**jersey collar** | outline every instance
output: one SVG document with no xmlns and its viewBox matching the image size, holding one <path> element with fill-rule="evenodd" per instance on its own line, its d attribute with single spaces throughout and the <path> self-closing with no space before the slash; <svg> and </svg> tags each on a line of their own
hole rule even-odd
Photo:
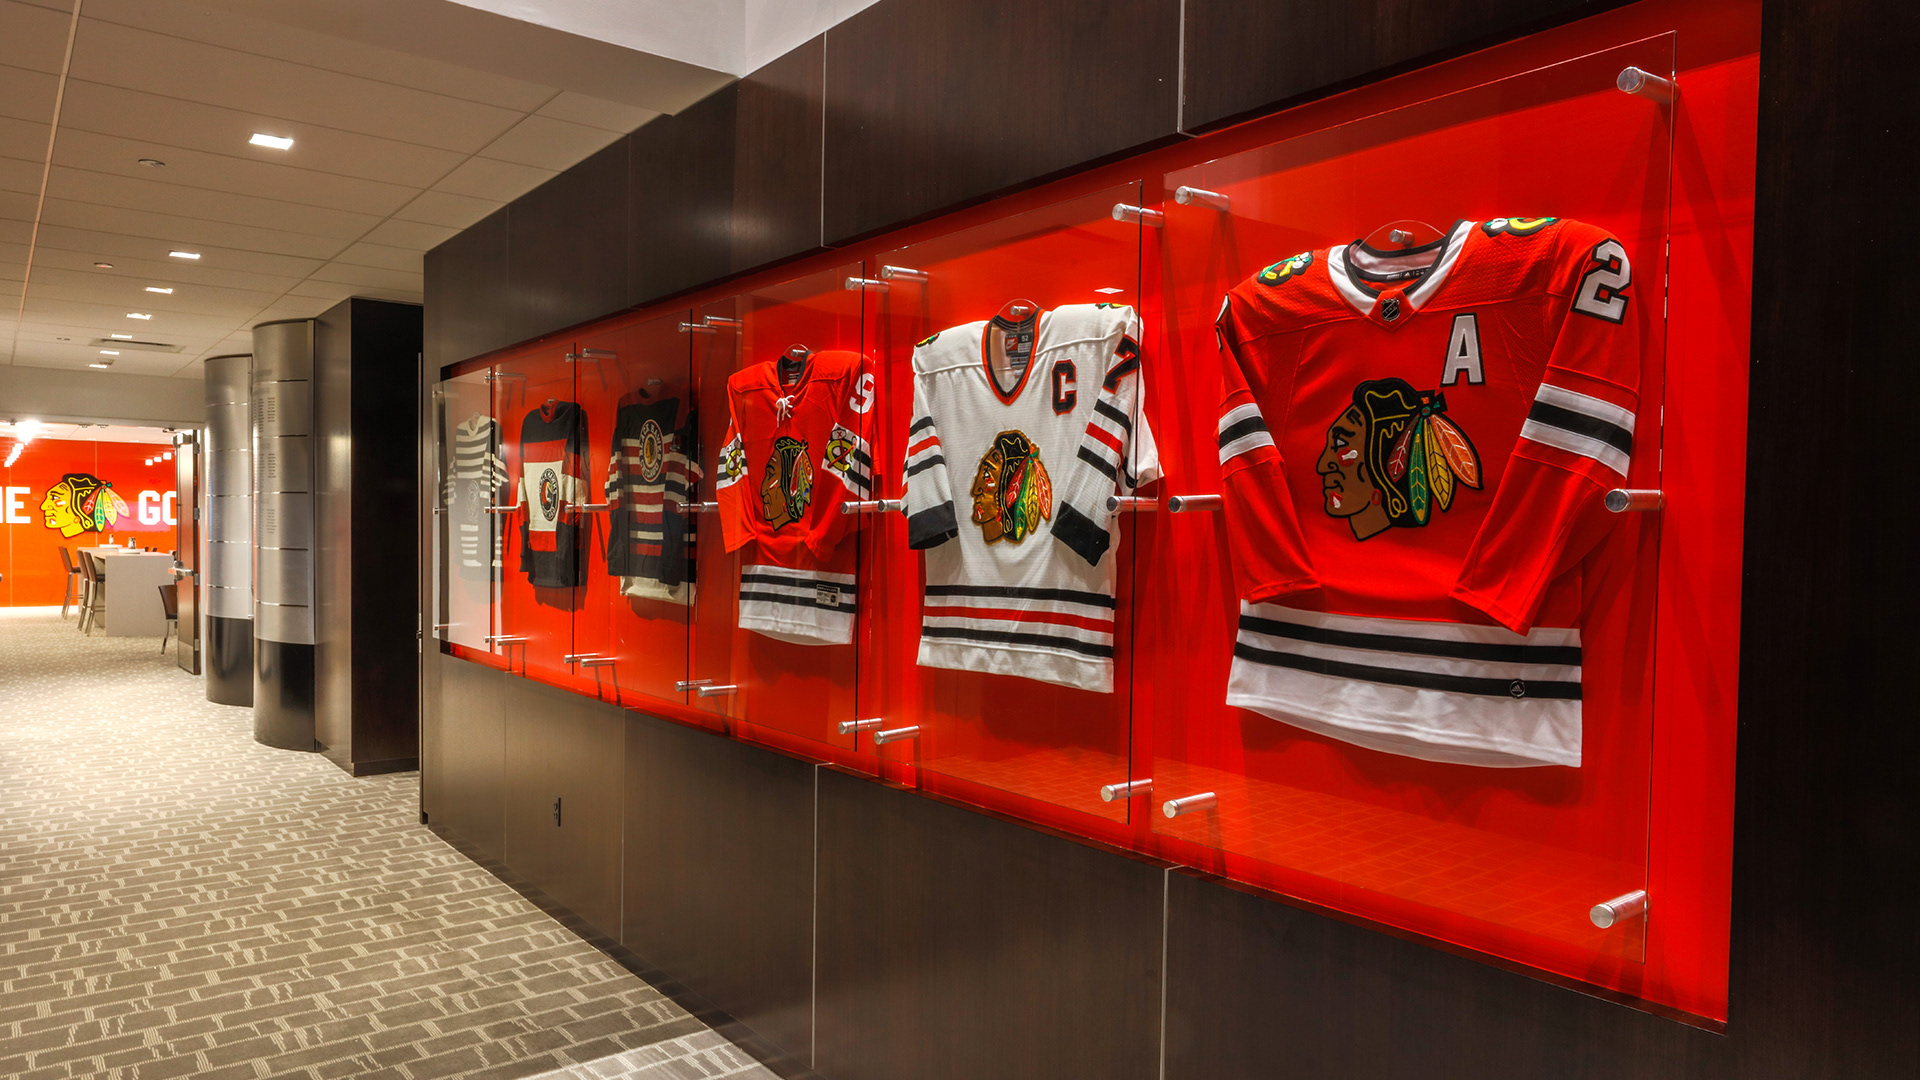
<svg viewBox="0 0 1920 1080">
<path fill-rule="evenodd" d="M 989 386 L 1003 404 L 1012 404 L 1020 395 L 1032 372 L 1039 349 L 1039 336 L 1049 313 L 1030 301 L 1014 300 L 1005 305 L 996 316 L 986 321 L 981 331 L 980 352 L 983 373 Z M 1018 379 L 1010 389 L 1003 389 L 993 363 L 995 331 L 998 327 L 1003 333 L 1010 327 L 1030 326 L 1033 339 L 1027 362 L 1021 371 Z M 1016 319 L 1014 312 L 1023 307 L 1029 313 Z"/>
<path fill-rule="evenodd" d="M 1359 241 L 1331 249 L 1328 253 L 1329 275 L 1344 300 L 1372 323 L 1393 330 L 1404 324 L 1438 293 L 1461 255 L 1476 222 L 1458 220 L 1441 240 L 1421 247 L 1392 252 L 1378 252 Z M 1390 269 L 1403 260 L 1429 267 L 1418 277 L 1409 277 Z"/>
</svg>

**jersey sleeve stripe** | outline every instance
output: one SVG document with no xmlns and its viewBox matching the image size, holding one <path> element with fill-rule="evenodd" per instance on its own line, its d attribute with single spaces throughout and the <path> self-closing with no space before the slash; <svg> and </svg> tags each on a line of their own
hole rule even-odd
<svg viewBox="0 0 1920 1080">
<path fill-rule="evenodd" d="M 1118 471 L 1116 466 L 1103 459 L 1086 445 L 1082 445 L 1079 449 L 1076 456 L 1081 460 L 1089 464 L 1111 481 L 1118 484 Z"/>
<path fill-rule="evenodd" d="M 1090 424 L 1087 430 L 1088 436 L 1110 447 L 1117 453 L 1125 453 L 1121 438 L 1099 426 Z"/>
<path fill-rule="evenodd" d="M 1262 447 L 1273 448 L 1275 444 L 1270 434 L 1265 430 L 1264 425 L 1260 428 L 1224 444 L 1220 447 L 1219 460 L 1221 465 L 1226 465 L 1230 460 Z"/>
<path fill-rule="evenodd" d="M 938 436 L 934 435 L 910 446 L 908 450 L 908 456 L 912 457 L 931 447 L 939 447 L 941 443 Z"/>
<path fill-rule="evenodd" d="M 936 454 L 911 465 L 906 469 L 906 476 L 910 478 L 936 466 L 945 465 L 944 456 Z"/>
<path fill-rule="evenodd" d="M 1224 447 L 1253 433 L 1267 433 L 1269 430 L 1263 417 L 1256 412 L 1229 424 L 1223 424 L 1218 435 L 1219 446 Z"/>
<path fill-rule="evenodd" d="M 929 416 L 922 416 L 915 421 L 911 426 L 908 433 L 909 438 L 917 434 L 922 431 L 934 427 L 934 420 Z"/>
<path fill-rule="evenodd" d="M 1538 422 L 1530 417 L 1522 426 L 1520 439 L 1552 447 L 1599 462 L 1625 478 L 1630 462 L 1630 456 L 1606 442 L 1556 426 Z"/>
<path fill-rule="evenodd" d="M 1597 397 L 1581 393 L 1548 383 L 1542 383 L 1536 394 L 1536 401 L 1592 417 L 1623 429 L 1630 435 L 1635 429 L 1635 415 L 1632 410 Z"/>
<path fill-rule="evenodd" d="M 1121 380 L 1126 376 L 1139 369 L 1139 358 L 1137 354 L 1128 357 L 1120 363 L 1111 368 L 1108 372 L 1103 383 L 1103 388 L 1107 390 L 1113 390 L 1117 388 Z"/>
<path fill-rule="evenodd" d="M 1095 404 L 1095 411 L 1096 415 L 1104 418 L 1119 426 L 1122 432 L 1130 435 L 1132 431 L 1132 420 L 1125 412 L 1104 400 L 1097 400 Z"/>
</svg>

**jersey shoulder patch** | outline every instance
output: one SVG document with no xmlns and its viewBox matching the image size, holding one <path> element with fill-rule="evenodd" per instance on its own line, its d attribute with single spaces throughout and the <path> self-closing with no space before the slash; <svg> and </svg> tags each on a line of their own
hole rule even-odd
<svg viewBox="0 0 1920 1080">
<path fill-rule="evenodd" d="M 1313 252 L 1307 251 L 1277 262 L 1259 272 L 1255 279 L 1264 285 L 1272 287 L 1277 286 L 1303 273 L 1313 264 Z"/>
<path fill-rule="evenodd" d="M 922 348 L 932 344 L 940 337 L 940 332 L 936 332 L 915 343 L 915 348 Z"/>
<path fill-rule="evenodd" d="M 1552 217 L 1503 217 L 1490 219 L 1482 224 L 1482 231 L 1489 237 L 1505 234 L 1520 237 L 1532 236 L 1559 219 Z"/>
</svg>

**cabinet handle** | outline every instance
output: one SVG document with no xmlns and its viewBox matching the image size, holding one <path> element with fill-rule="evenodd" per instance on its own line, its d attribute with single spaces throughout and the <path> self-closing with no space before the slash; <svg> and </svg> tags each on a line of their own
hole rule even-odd
<svg viewBox="0 0 1920 1080">
<path fill-rule="evenodd" d="M 1616 88 L 1623 92 L 1663 104 L 1670 103 L 1677 97 L 1677 86 L 1671 81 L 1634 66 L 1628 66 L 1622 70 L 1616 80 Z"/>
<path fill-rule="evenodd" d="M 1199 204 L 1224 212 L 1230 211 L 1230 198 L 1224 194 L 1190 186 L 1183 185 L 1176 188 L 1174 195 L 1176 203 L 1183 206 Z"/>
<path fill-rule="evenodd" d="M 1590 919 L 1595 926 L 1602 929 L 1607 929 L 1624 920 L 1645 914 L 1648 910 L 1648 893 L 1644 890 L 1634 890 L 1594 906 L 1589 913 Z"/>
<path fill-rule="evenodd" d="M 1147 208 L 1124 203 L 1116 203 L 1112 209 L 1111 215 L 1114 220 L 1126 223 L 1138 223 L 1148 227 L 1158 228 L 1164 224 L 1164 213 Z"/>
<path fill-rule="evenodd" d="M 697 688 L 698 696 L 703 698 L 733 695 L 739 688 L 737 684 L 727 684 L 723 685 L 704 685 Z"/>
<path fill-rule="evenodd" d="M 685 693 L 714 684 L 710 678 L 701 680 L 685 680 L 677 681 L 675 685 L 677 692 Z"/>
<path fill-rule="evenodd" d="M 842 514 L 865 514 L 899 512 L 905 512 L 905 501 L 900 499 L 883 499 L 881 500 L 843 502 L 840 508 Z"/>
<path fill-rule="evenodd" d="M 1111 802 L 1128 798 L 1134 795 L 1149 793 L 1152 789 L 1153 780 L 1149 779 L 1132 780 L 1120 783 L 1105 785 L 1100 788 L 1100 796 L 1103 802 Z"/>
<path fill-rule="evenodd" d="M 1605 508 L 1613 513 L 1651 511 L 1663 509 L 1664 503 L 1664 492 L 1659 489 L 1632 489 L 1616 488 L 1605 492 L 1604 501 Z"/>
<path fill-rule="evenodd" d="M 1213 808 L 1217 805 L 1217 794 L 1213 792 L 1205 792 L 1179 798 L 1171 799 L 1163 803 L 1162 810 L 1165 816 L 1170 819 L 1195 811 Z"/>
<path fill-rule="evenodd" d="M 1169 512 L 1176 513 L 1219 510 L 1223 508 L 1223 498 L 1220 494 L 1174 495 L 1168 499 Z"/>
<path fill-rule="evenodd" d="M 1106 505 L 1109 513 L 1140 512 L 1152 512 L 1157 510 L 1159 506 L 1158 500 L 1150 498 L 1114 495 L 1108 497 Z"/>
<path fill-rule="evenodd" d="M 843 735 L 850 735 L 859 731 L 879 729 L 884 723 L 884 719 L 878 718 L 871 719 L 843 721 L 838 724 L 838 732 Z"/>
</svg>

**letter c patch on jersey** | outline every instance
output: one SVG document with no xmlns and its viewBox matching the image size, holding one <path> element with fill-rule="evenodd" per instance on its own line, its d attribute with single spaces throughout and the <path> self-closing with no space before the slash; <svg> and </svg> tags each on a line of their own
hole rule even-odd
<svg viewBox="0 0 1920 1080">
<path fill-rule="evenodd" d="M 1077 399 L 1076 378 L 1076 366 L 1071 360 L 1060 360 L 1054 364 L 1051 372 L 1052 392 L 1052 409 L 1057 414 L 1065 414 L 1071 412 Z"/>
</svg>

